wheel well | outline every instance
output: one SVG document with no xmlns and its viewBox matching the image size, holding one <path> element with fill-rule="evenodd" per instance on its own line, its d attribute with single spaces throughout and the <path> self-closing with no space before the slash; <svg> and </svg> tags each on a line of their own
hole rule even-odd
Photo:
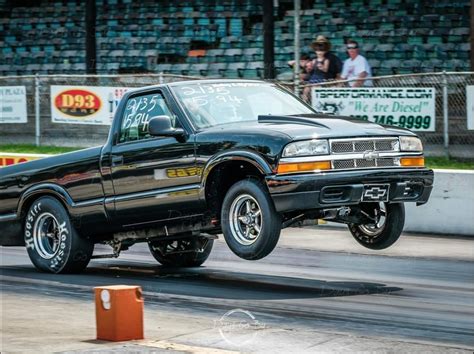
<svg viewBox="0 0 474 354">
<path fill-rule="evenodd" d="M 32 204 L 37 200 L 43 197 L 51 197 L 55 199 L 60 202 L 67 212 L 69 213 L 69 211 L 68 207 L 62 198 L 58 197 L 55 193 L 51 192 L 42 192 L 37 194 L 33 194 L 26 199 L 23 204 L 20 211 L 20 217 L 22 224 L 24 223 L 24 219 L 26 216 Z"/>
<path fill-rule="evenodd" d="M 258 168 L 251 163 L 246 161 L 227 161 L 213 168 L 207 178 L 205 189 L 206 202 L 211 213 L 211 217 L 220 219 L 220 212 L 224 197 L 232 185 L 241 180 L 248 178 L 256 178 L 263 181 L 264 175 L 259 170 Z"/>
</svg>

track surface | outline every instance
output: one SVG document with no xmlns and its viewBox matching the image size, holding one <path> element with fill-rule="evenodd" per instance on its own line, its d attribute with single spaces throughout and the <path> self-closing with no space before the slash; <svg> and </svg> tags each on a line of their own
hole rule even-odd
<svg viewBox="0 0 474 354">
<path fill-rule="evenodd" d="M 222 241 L 218 241 L 205 267 L 193 269 L 166 269 L 157 265 L 145 245 L 136 245 L 117 259 L 92 261 L 85 273 L 78 275 L 55 275 L 39 273 L 32 267 L 23 248 L 0 248 L 2 259 L 2 292 L 39 296 L 46 295 L 64 298 L 90 298 L 93 285 L 128 284 L 142 286 L 148 304 L 170 308 L 174 311 L 218 317 L 230 309 L 239 308 L 249 311 L 260 321 L 272 326 L 318 330 L 323 332 L 348 334 L 361 338 L 383 338 L 399 342 L 422 343 L 443 347 L 469 349 L 474 348 L 474 262 L 466 260 L 369 255 L 320 251 L 280 246 L 269 257 L 257 262 L 244 261 L 234 256 Z"/>
</svg>

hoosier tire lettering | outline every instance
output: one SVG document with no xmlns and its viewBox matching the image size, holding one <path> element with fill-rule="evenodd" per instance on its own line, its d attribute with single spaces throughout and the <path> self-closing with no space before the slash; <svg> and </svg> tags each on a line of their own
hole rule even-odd
<svg viewBox="0 0 474 354">
<path fill-rule="evenodd" d="M 27 249 L 34 249 L 34 242 L 32 232 L 33 227 L 32 224 L 35 219 L 36 215 L 41 211 L 41 202 L 38 202 L 34 207 L 30 208 L 29 213 L 28 213 L 25 225 L 25 245 Z"/>
<path fill-rule="evenodd" d="M 87 265 L 92 255 L 94 245 L 92 241 L 80 235 L 73 226 L 70 217 L 63 205 L 56 198 L 49 197 L 42 197 L 34 202 L 31 206 L 25 220 L 24 229 L 24 237 L 28 254 L 35 267 L 42 271 L 56 273 L 69 273 L 78 272 L 84 269 Z"/>
</svg>

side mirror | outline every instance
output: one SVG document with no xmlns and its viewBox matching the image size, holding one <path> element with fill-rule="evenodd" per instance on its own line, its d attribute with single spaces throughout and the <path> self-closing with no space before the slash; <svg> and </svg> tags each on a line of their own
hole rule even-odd
<svg viewBox="0 0 474 354">
<path fill-rule="evenodd" d="M 162 115 L 160 116 L 156 116 L 151 118 L 149 122 L 149 131 L 150 135 L 155 136 L 179 137 L 184 135 L 184 130 L 180 128 L 173 128 L 171 124 L 171 120 L 169 116 Z"/>
</svg>

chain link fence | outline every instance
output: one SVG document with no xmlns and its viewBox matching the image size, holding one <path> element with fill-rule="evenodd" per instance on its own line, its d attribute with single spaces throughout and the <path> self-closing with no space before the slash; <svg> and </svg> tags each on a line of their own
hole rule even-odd
<svg viewBox="0 0 474 354">
<path fill-rule="evenodd" d="M 430 73 L 375 77 L 370 80 L 374 88 L 433 88 L 435 92 L 435 122 L 434 131 L 416 131 L 423 141 L 427 156 L 450 156 L 470 159 L 474 159 L 474 130 L 468 130 L 467 121 L 467 86 L 474 85 L 474 72 L 440 72 Z M 300 90 L 303 96 L 313 89 L 320 90 L 347 87 L 351 84 L 351 80 L 344 80 L 305 85 L 300 86 Z M 318 108 L 318 102 L 312 102 L 313 107 Z M 293 86 L 287 84 L 286 86 L 293 91 Z"/>
<path fill-rule="evenodd" d="M 0 87 L 7 86 L 25 86 L 27 97 L 27 112 L 28 118 L 26 124 L 0 124 L 0 144 L 21 143 L 28 144 L 85 147 L 101 145 L 106 141 L 110 127 L 106 125 L 62 124 L 52 122 L 51 105 L 51 86 L 60 86 L 78 87 L 83 86 L 104 87 L 131 88 L 147 86 L 178 81 L 200 79 L 199 77 L 158 74 L 135 75 L 83 75 L 79 76 L 67 75 L 46 75 L 10 77 L 0 77 Z M 103 102 L 103 104 L 110 105 L 119 102 Z"/>
<path fill-rule="evenodd" d="M 95 75 L 81 76 L 57 75 L 6 77 L 0 77 L 0 87 L 9 86 L 25 86 L 27 99 L 27 114 L 28 118 L 26 124 L 0 124 L 0 144 L 17 143 L 83 147 L 101 145 L 106 141 L 109 129 L 108 125 L 61 124 L 52 122 L 51 113 L 51 86 L 59 85 L 76 87 L 83 86 L 130 88 L 187 80 L 203 79 L 199 77 L 182 76 L 163 74 L 146 74 L 142 75 Z M 474 85 L 474 72 L 457 73 L 436 73 L 389 76 L 372 78 L 373 86 L 383 88 L 435 88 L 435 122 L 434 131 L 422 131 L 416 132 L 423 140 L 427 156 L 449 156 L 474 159 L 474 131 L 467 128 L 466 86 Z M 310 91 L 314 88 L 319 89 L 348 87 L 348 81 L 334 81 L 310 85 L 304 85 L 300 87 L 301 93 Z M 292 84 L 280 83 L 293 92 L 294 88 Z M 313 102 L 313 107 L 318 107 L 317 102 Z M 105 104 L 114 104 L 112 101 Z"/>
</svg>

